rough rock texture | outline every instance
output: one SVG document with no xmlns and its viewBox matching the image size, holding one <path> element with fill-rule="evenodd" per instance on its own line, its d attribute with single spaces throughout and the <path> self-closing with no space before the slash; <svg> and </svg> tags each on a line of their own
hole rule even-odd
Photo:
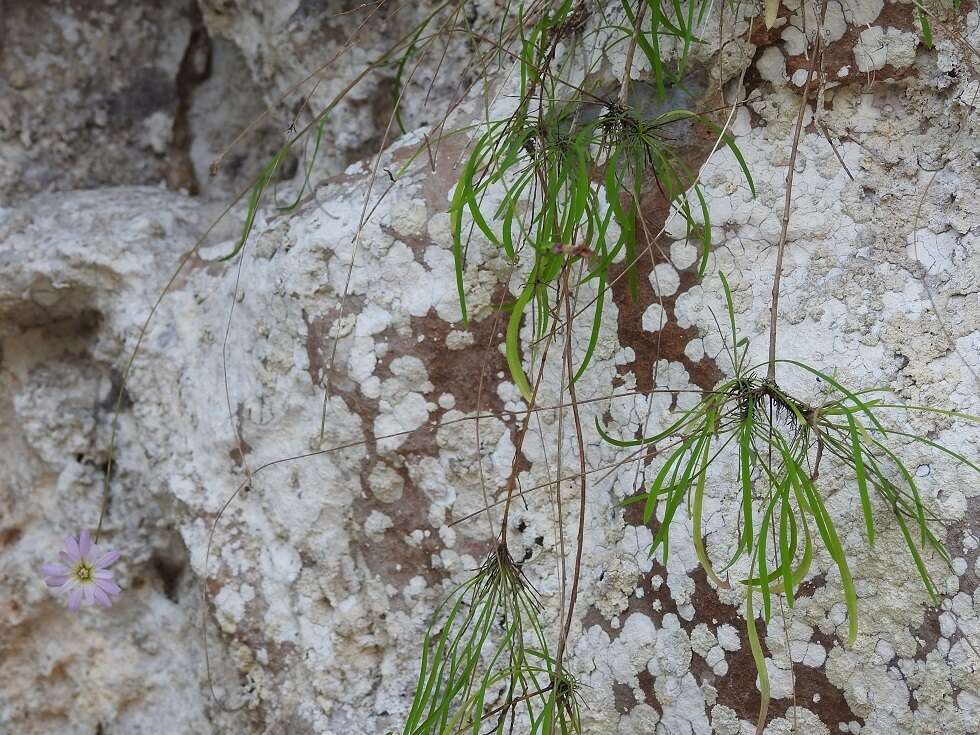
<svg viewBox="0 0 980 735">
<path fill-rule="evenodd" d="M 473 44 L 462 28 L 464 22 L 475 32 L 493 36 L 500 21 L 492 20 L 500 7 L 490 2 L 475 2 L 461 6 L 462 12 L 435 14 L 441 3 L 362 3 L 355 0 L 201 0 L 200 4 L 206 25 L 213 36 L 232 42 L 241 51 L 270 104 L 287 109 L 286 116 L 297 126 L 308 123 L 336 100 L 337 96 L 356 80 L 360 80 L 326 118 L 323 152 L 316 160 L 323 173 L 334 174 L 367 155 L 376 153 L 381 142 L 391 143 L 400 133 L 398 122 L 388 123 L 398 102 L 401 124 L 407 130 L 440 124 L 450 100 L 459 100 L 480 77 L 469 54 Z M 433 15 L 434 20 L 399 73 L 398 64 L 405 58 L 403 53 L 388 54 L 390 49 L 413 35 L 415 27 Z M 426 45 L 427 36 L 439 29 L 455 28 L 454 32 L 443 32 L 438 43 Z M 360 79 L 366 66 L 376 64 L 375 74 Z"/>
<path fill-rule="evenodd" d="M 193 0 L 147 0 L 133 4 L 114 0 L 39 3 L 28 0 L 6 0 L 0 7 L 0 203 L 39 192 L 137 184 L 163 185 L 196 193 L 202 188 L 222 198 L 239 189 L 276 150 L 276 127 L 261 125 L 250 147 L 235 152 L 216 181 L 209 180 L 208 167 L 221 148 L 265 107 L 235 47 L 211 39 Z"/>
<path fill-rule="evenodd" d="M 511 465 L 520 394 L 508 379 L 493 306 L 524 278 L 488 243 L 474 237 L 466 279 L 472 322 L 463 327 L 455 291 L 447 209 L 460 142 L 439 148 L 436 173 L 417 165 L 398 181 L 356 238 L 365 195 L 382 189 L 362 162 L 315 181 L 295 213 L 264 209 L 241 260 L 218 261 L 234 244 L 221 233 L 192 255 L 153 319 L 128 380 L 115 455 L 106 540 L 123 550 L 123 599 L 109 613 L 68 616 L 46 591 L 35 572 L 67 533 L 97 521 L 115 395 L 144 318 L 181 258 L 208 224 L 210 207 L 184 195 L 140 187 L 42 195 L 0 210 L 0 442 L 8 459 L 0 468 L 0 611 L 0 729 L 26 733 L 159 732 L 380 733 L 399 728 L 413 689 L 418 647 L 436 604 L 486 556 L 490 531 L 481 515 L 454 525 L 501 492 Z M 647 555 L 652 531 L 619 502 L 642 486 L 645 470 L 634 462 L 606 471 L 629 454 L 603 443 L 591 427 L 596 417 L 615 435 L 632 436 L 651 410 L 654 426 L 730 371 L 711 314 L 723 311 L 714 273 L 726 272 L 753 361 L 764 359 L 772 269 L 804 49 L 807 23 L 788 2 L 772 32 L 760 29 L 721 56 L 699 51 L 706 94 L 750 64 L 744 90 L 754 101 L 736 114 L 733 130 L 758 184 L 753 200 L 731 154 L 715 152 L 704 170 L 715 250 L 703 285 L 675 217 L 645 264 L 638 302 L 619 285 L 608 300 L 594 363 L 578 387 L 588 451 L 586 554 L 568 663 L 581 683 L 586 733 L 736 735 L 753 733 L 758 699 L 738 593 L 714 590 L 696 564 L 688 520 L 679 520 L 667 568 Z M 864 0 L 833 7 L 818 120 L 809 115 L 799 157 L 783 291 L 779 342 L 784 357 L 804 358 L 857 388 L 887 385 L 906 401 L 980 414 L 976 374 L 980 369 L 980 181 L 974 157 L 980 122 L 975 68 L 956 43 L 938 34 L 935 52 L 918 44 L 910 6 Z M 774 699 L 767 734 L 801 733 L 977 733 L 980 720 L 980 659 L 969 643 L 980 639 L 978 479 L 942 455 L 909 445 L 903 452 L 944 524 L 953 570 L 929 560 L 944 598 L 932 609 L 885 508 L 878 546 L 866 548 L 855 489 L 829 476 L 827 506 L 838 521 L 856 577 L 862 613 L 858 641 L 848 649 L 839 575 L 823 553 L 793 610 L 758 628 L 763 635 Z M 523 450 L 521 487 L 530 489 L 512 522 L 512 549 L 549 606 L 544 621 L 555 629 L 559 539 L 574 543 L 576 483 L 563 482 L 564 528 L 557 528 L 553 485 L 579 468 L 567 412 L 560 451 L 557 412 L 542 412 Z M 324 5 L 270 4 L 263 14 L 207 1 L 202 13 L 212 37 L 227 37 L 226 58 L 242 53 L 269 99 L 333 49 Z M 980 431 L 933 414 L 895 418 L 975 459 L 980 453 Z M 733 500 L 721 482 L 705 504 L 711 552 L 721 558 L 734 540 L 722 530 Z M 332 131 L 341 163 L 379 135 L 364 114 Z M 201 644 L 201 581 L 206 585 L 213 685 L 222 709 L 210 697 Z M 424 144 L 419 130 L 400 139 L 383 155 L 382 168 L 396 168 Z M 819 396 L 820 383 L 781 367 L 780 381 L 807 396 Z M 560 399 L 558 364 L 544 374 L 541 405 Z M 215 88 L 190 114 L 205 122 L 223 92 Z M 645 210 L 656 232 L 668 213 L 653 193 Z M 473 420 L 481 371 L 486 373 L 478 443 Z M 389 93 L 374 86 L 363 104 L 383 110 Z M 960 21 L 976 46 L 980 19 L 973 11 Z M 176 23 L 154 29 L 170 42 L 188 32 Z M 104 183 L 63 174 L 58 189 Z M 694 133 L 687 143 L 695 163 L 709 151 Z M 203 161 L 220 146 L 194 137 Z M 359 443 L 346 449 L 300 458 L 314 449 Z M 317 443 L 328 377 L 324 443 Z M 112 184 L 150 180 L 120 172 Z M 29 160 L 52 161 L 24 143 Z M 575 350 L 584 351 L 588 333 L 575 335 Z"/>
<path fill-rule="evenodd" d="M 149 188 L 37 196 L 25 208 L 0 210 L 2 281 L 0 301 L 2 371 L 0 375 L 0 438 L 7 461 L 0 468 L 0 500 L 5 508 L 0 536 L 5 567 L 0 579 L 4 633 L 0 647 L 0 676 L 4 691 L 0 713 L 1 729 L 40 733 L 159 732 L 159 721 L 173 722 L 174 732 L 207 732 L 215 726 L 207 700 L 200 696 L 197 669 L 201 662 L 199 647 L 193 645 L 200 598 L 188 567 L 187 550 L 173 524 L 174 500 L 140 467 L 149 457 L 123 468 L 123 497 L 115 499 L 112 514 L 120 522 L 110 541 L 125 554 L 120 569 L 129 600 L 109 615 L 72 616 L 38 583 L 37 566 L 57 552 L 58 538 L 77 526 L 95 527 L 106 460 L 107 422 L 120 381 L 119 355 L 129 348 L 159 281 L 202 225 L 198 206 L 190 200 Z"/>
</svg>

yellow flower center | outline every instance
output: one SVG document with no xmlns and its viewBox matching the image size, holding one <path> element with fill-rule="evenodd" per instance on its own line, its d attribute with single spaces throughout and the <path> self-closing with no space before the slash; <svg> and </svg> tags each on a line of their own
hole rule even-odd
<svg viewBox="0 0 980 735">
<path fill-rule="evenodd" d="M 74 575 L 79 582 L 87 582 L 91 581 L 93 574 L 93 567 L 89 564 L 81 560 L 74 568 Z"/>
</svg>

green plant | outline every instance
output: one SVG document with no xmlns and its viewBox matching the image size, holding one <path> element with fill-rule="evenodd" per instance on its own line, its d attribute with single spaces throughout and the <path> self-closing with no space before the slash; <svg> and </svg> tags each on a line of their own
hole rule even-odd
<svg viewBox="0 0 980 735">
<path fill-rule="evenodd" d="M 634 281 L 640 196 L 651 175 L 661 193 L 687 221 L 689 235 L 700 234 L 702 274 L 710 249 L 710 215 L 696 177 L 663 134 L 667 125 L 693 120 L 713 129 L 739 160 L 751 188 L 753 180 L 733 139 L 704 116 L 681 108 L 645 118 L 627 105 L 628 67 L 616 102 L 564 79 L 562 68 L 556 69 L 556 48 L 561 41 L 574 50 L 584 26 L 583 12 L 564 1 L 520 33 L 518 103 L 505 119 L 484 121 L 461 171 L 449 209 L 457 285 L 464 321 L 467 317 L 464 277 L 469 236 L 463 223 L 466 218 L 515 265 L 525 261 L 529 274 L 509 312 L 505 340 L 507 360 L 513 380 L 532 409 L 549 347 L 561 327 L 566 337 L 562 365 L 580 443 L 581 479 L 579 530 L 570 597 L 554 658 L 549 653 L 532 605 L 505 604 L 501 623 L 506 632 L 490 657 L 480 654 L 489 621 L 498 612 L 502 599 L 520 599 L 513 586 L 525 577 L 509 570 L 513 564 L 507 546 L 507 529 L 517 470 L 512 469 L 496 544 L 482 570 L 452 596 L 440 634 L 427 636 L 420 679 L 406 733 L 479 732 L 490 687 L 509 680 L 503 704 L 489 711 L 498 716 L 498 733 L 521 705 L 532 733 L 580 732 L 572 677 L 562 666 L 577 591 L 583 550 L 585 479 L 584 451 L 574 385 L 587 368 L 597 342 L 610 264 L 625 257 L 628 279 Z M 635 44 L 651 57 L 660 97 L 664 96 L 664 66 L 658 55 L 660 33 L 685 39 L 675 78 L 680 78 L 693 35 L 693 4 L 685 17 L 677 4 L 677 23 L 672 25 L 658 3 L 644 3 L 639 14 L 625 13 L 632 24 L 620 38 L 631 43 L 627 67 Z M 580 365 L 573 365 L 570 344 L 578 288 L 592 280 L 598 293 L 588 347 Z M 545 342 L 544 350 L 532 350 L 530 364 L 538 372 L 538 382 L 529 380 L 520 348 L 520 327 L 529 318 L 536 344 Z M 529 669 L 527 649 L 515 643 L 516 634 L 528 620 L 535 631 L 538 662 Z M 503 192 L 498 205 L 488 212 L 482 203 L 495 188 Z M 687 201 L 692 190 L 700 203 L 701 221 L 696 220 Z M 640 27 L 646 8 L 654 8 L 651 32 Z M 490 578 L 506 585 L 504 594 L 486 582 L 488 570 L 500 569 Z M 528 429 L 526 419 L 516 440 L 518 452 Z M 463 592 L 471 590 L 466 613 L 462 614 Z M 540 668 L 546 675 L 542 683 L 535 674 Z M 613 221 L 617 235 L 609 237 Z"/>
<path fill-rule="evenodd" d="M 532 733 L 552 732 L 550 725 L 554 709 L 561 733 L 570 732 L 577 721 L 576 710 L 565 697 L 560 697 L 556 708 L 556 699 L 544 697 L 555 678 L 554 660 L 547 654 L 548 645 L 540 619 L 541 606 L 532 587 L 504 544 L 500 544 L 474 576 L 454 591 L 438 611 L 423 645 L 420 672 L 414 699 L 403 730 L 404 734 L 484 732 L 490 724 L 494 732 L 503 732 L 522 713 Z M 488 710 L 486 705 L 502 695 L 504 704 Z M 532 647 L 526 643 L 527 637 L 534 642 Z"/>
<path fill-rule="evenodd" d="M 651 176 L 657 188 L 686 221 L 689 237 L 697 233 L 701 250 L 699 272 L 703 275 L 710 252 L 711 216 L 697 178 L 663 133 L 677 122 L 696 122 L 713 131 L 735 156 L 754 195 L 752 176 L 732 136 L 717 127 L 707 116 L 679 108 L 645 119 L 620 101 L 611 101 L 576 86 L 571 97 L 560 97 L 560 88 L 569 84 L 546 74 L 556 41 L 569 35 L 566 14 L 555 18 L 547 17 L 523 46 L 538 49 L 537 57 L 521 65 L 520 104 L 508 118 L 485 123 L 485 132 L 475 141 L 459 178 L 450 208 L 457 286 L 464 322 L 468 321 L 464 278 L 468 238 L 464 233 L 464 215 L 514 263 L 523 255 L 530 261 L 530 274 L 511 309 L 506 334 L 506 353 L 511 375 L 525 399 L 530 399 L 530 385 L 520 356 L 520 325 L 531 307 L 536 341 L 544 338 L 556 305 L 553 287 L 569 255 L 589 260 L 585 282 L 595 279 L 598 294 L 588 349 L 572 380 L 577 380 L 587 368 L 598 338 L 609 265 L 625 256 L 627 278 L 631 292 L 635 293 L 639 205 L 642 191 Z M 504 194 L 498 206 L 488 213 L 480 203 L 493 187 L 502 187 Z M 692 190 L 699 204 L 700 222 L 692 211 L 687 195 Z M 614 221 L 616 237 L 608 237 Z M 567 15 L 571 3 L 560 6 Z M 542 94 L 533 108 L 535 92 Z"/>
<path fill-rule="evenodd" d="M 644 523 L 654 522 L 658 507 L 663 512 L 650 553 L 661 552 L 665 564 L 672 522 L 685 502 L 691 513 L 695 552 L 704 569 L 716 585 L 729 588 L 730 583 L 720 577 L 744 557 L 749 558 L 748 577 L 739 581 L 747 588 L 745 611 L 749 640 L 760 676 L 764 703 L 759 722 L 764 723 L 769 682 L 755 628 L 754 594 L 761 595 L 764 621 L 771 620 L 773 595 L 783 594 L 790 608 L 814 558 L 814 540 L 819 540 L 837 568 L 848 613 L 848 642 L 854 644 L 858 629 L 858 609 L 853 577 L 835 520 L 826 507 L 827 490 L 820 471 L 828 466 L 836 481 L 848 474 L 859 496 L 868 544 L 875 545 L 877 523 L 872 506 L 872 493 L 881 498 L 899 528 L 920 577 L 934 604 L 939 600 L 922 554 L 932 550 L 948 563 L 950 556 L 929 525 L 940 520 L 927 510 L 913 474 L 887 442 L 896 436 L 936 449 L 980 473 L 980 467 L 961 454 L 928 438 L 889 427 L 883 414 L 893 409 L 928 411 L 980 423 L 980 418 L 948 411 L 889 403 L 884 390 L 851 391 L 830 375 L 796 360 L 776 360 L 820 380 L 829 390 L 819 402 L 808 402 L 784 390 L 761 372 L 769 364 L 746 365 L 748 341 L 738 337 L 730 288 L 721 274 L 731 332 L 727 350 L 733 375 L 668 427 L 652 436 L 628 441 L 612 438 L 596 421 L 596 429 L 607 442 L 622 447 L 653 445 L 664 458 L 649 490 L 629 502 L 642 502 Z M 738 529 L 737 548 L 718 572 L 705 550 L 702 508 L 711 467 L 731 454 L 737 463 L 739 513 L 727 525 Z"/>
</svg>

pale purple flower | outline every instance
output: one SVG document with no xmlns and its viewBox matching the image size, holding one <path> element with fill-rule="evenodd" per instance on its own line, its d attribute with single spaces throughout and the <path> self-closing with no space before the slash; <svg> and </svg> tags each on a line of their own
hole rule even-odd
<svg viewBox="0 0 980 735">
<path fill-rule="evenodd" d="M 104 549 L 93 543 L 88 531 L 82 531 L 77 539 L 73 536 L 68 536 L 65 541 L 63 550 L 59 554 L 60 563 L 49 563 L 42 566 L 45 583 L 52 588 L 57 588 L 66 596 L 68 609 L 75 610 L 82 606 L 91 606 L 97 603 L 105 607 L 111 607 L 114 597 L 120 593 L 120 588 L 113 580 L 113 572 L 108 568 L 120 558 L 119 552 L 108 548 Z"/>
</svg>

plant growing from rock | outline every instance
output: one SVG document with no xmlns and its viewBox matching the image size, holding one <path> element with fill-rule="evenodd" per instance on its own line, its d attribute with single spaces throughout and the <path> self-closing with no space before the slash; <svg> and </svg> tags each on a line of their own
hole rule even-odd
<svg viewBox="0 0 980 735">
<path fill-rule="evenodd" d="M 425 156 L 430 146 L 455 136 L 470 136 L 449 210 L 456 283 L 464 321 L 468 318 L 465 275 L 470 238 L 477 231 L 502 252 L 515 271 L 526 274 L 512 303 L 503 304 L 505 352 L 510 375 L 528 406 L 515 437 L 515 456 L 503 495 L 503 512 L 484 561 L 438 608 L 421 647 L 418 682 L 402 729 L 405 735 L 497 732 L 581 733 L 580 686 L 565 662 L 584 555 L 586 478 L 585 447 L 575 384 L 589 368 L 603 320 L 603 300 L 617 279 L 635 280 L 635 264 L 650 253 L 655 238 L 642 230 L 641 195 L 654 189 L 686 223 L 687 237 L 699 247 L 698 275 L 707 273 L 711 248 L 709 209 L 698 177 L 670 136 L 679 123 L 701 125 L 733 153 L 752 192 L 755 184 L 733 137 L 708 114 L 682 108 L 671 94 L 683 81 L 686 61 L 704 26 L 707 3 L 654 0 L 593 5 L 566 0 L 507 7 L 497 40 L 480 36 L 460 19 L 462 4 L 443 3 L 420 25 L 408 31 L 288 141 L 251 186 L 242 234 L 224 260 L 243 257 L 258 213 L 288 152 L 309 135 L 314 147 L 298 195 L 281 209 L 295 209 L 306 191 L 327 116 L 361 78 L 384 65 L 395 65 L 397 85 L 405 84 L 444 33 L 461 33 L 489 46 L 476 60 L 484 69 L 514 67 L 516 103 L 508 114 L 493 120 L 487 103 L 485 119 L 426 141 L 397 174 Z M 667 553 L 672 522 L 687 509 L 692 518 L 696 556 L 715 585 L 730 588 L 732 573 L 741 575 L 750 648 L 759 673 L 762 704 L 757 726 L 765 727 L 769 690 L 761 644 L 754 623 L 758 598 L 764 620 L 770 620 L 776 597 L 792 607 L 820 546 L 828 553 L 840 577 L 852 644 L 858 631 L 857 595 L 836 519 L 826 509 L 827 473 L 846 474 L 858 496 L 868 543 L 874 544 L 880 520 L 871 503 L 876 496 L 887 506 L 931 599 L 938 595 L 924 558 L 930 551 L 949 561 L 934 525 L 940 521 L 924 502 L 913 475 L 888 440 L 899 438 L 923 444 L 980 471 L 969 458 L 927 438 L 889 426 L 887 413 L 904 407 L 888 401 L 884 391 L 853 391 L 826 370 L 777 357 L 776 322 L 796 152 L 821 50 L 818 32 L 794 133 L 771 306 L 769 360 L 747 365 L 747 342 L 739 335 L 728 282 L 719 273 L 728 313 L 726 346 L 733 374 L 667 427 L 635 440 L 614 439 L 598 421 L 595 430 L 611 445 L 637 448 L 657 462 L 655 480 L 631 502 L 643 503 L 643 522 L 658 524 L 650 553 Z M 518 461 L 533 415 L 549 352 L 557 353 L 579 449 L 578 533 L 569 586 L 562 585 L 557 631 L 547 630 L 545 607 L 508 544 L 510 516 L 517 492 Z M 735 551 L 719 566 L 704 542 L 703 501 L 714 472 L 727 458 L 737 465 L 739 512 L 727 524 L 737 539 Z M 603 52 L 625 44 L 627 58 L 617 90 L 600 83 L 598 48 L 584 43 L 589 32 Z M 637 49 L 649 63 L 654 113 L 629 99 L 631 69 Z M 776 380 L 777 365 L 819 379 L 828 390 L 819 397 L 791 394 Z M 577 316 L 594 306 L 585 354 L 576 365 L 570 347 Z M 323 423 L 315 450 L 250 469 L 239 491 L 267 467 L 356 445 L 323 448 Z M 521 327 L 531 324 L 532 349 L 522 354 Z M 909 407 L 974 422 L 973 416 L 923 407 Z M 156 301 L 124 372 L 128 376 Z M 766 23 L 771 25 L 776 3 L 766 2 Z M 623 276 L 610 276 L 612 264 L 624 262 Z M 111 445 L 104 492 L 108 496 L 112 456 Z M 330 394 L 330 368 L 325 374 L 325 407 Z M 389 129 L 397 123 L 400 86 Z M 360 225 L 371 216 L 366 198 Z M 596 293 L 583 307 L 580 293 Z"/>
<path fill-rule="evenodd" d="M 615 101 L 567 81 L 553 68 L 558 44 L 566 41 L 571 58 L 584 23 L 582 7 L 566 1 L 541 17 L 524 36 L 519 59 L 519 100 L 515 111 L 503 120 L 489 121 L 471 149 L 456 186 L 450 209 L 458 294 L 466 321 L 464 214 L 513 263 L 530 260 L 530 273 L 509 312 L 505 342 L 511 377 L 532 408 L 549 349 L 561 329 L 565 336 L 563 367 L 579 441 L 581 463 L 579 525 L 575 570 L 554 657 L 550 653 L 534 606 L 513 604 L 500 610 L 497 593 L 487 596 L 486 569 L 496 570 L 491 579 L 518 586 L 509 596 L 519 600 L 529 582 L 514 570 L 506 533 L 517 473 L 517 454 L 507 487 L 502 520 L 494 548 L 480 572 L 451 598 L 456 601 L 439 633 L 426 641 L 413 711 L 458 712 L 447 729 L 445 719 L 410 717 L 403 733 L 479 732 L 482 721 L 494 715 L 500 733 L 521 714 L 533 733 L 579 732 L 570 674 L 562 667 L 579 580 L 585 518 L 584 450 L 574 385 L 587 368 L 598 338 L 610 264 L 625 257 L 627 278 L 634 279 L 633 266 L 638 258 L 636 225 L 641 192 L 651 177 L 666 199 L 676 204 L 691 235 L 700 227 L 703 273 L 710 249 L 710 217 L 698 181 L 662 133 L 674 122 L 697 120 L 715 130 L 741 163 L 750 187 L 753 181 L 733 140 L 704 116 L 679 108 L 647 118 L 627 106 L 627 81 Z M 657 49 L 662 32 L 684 44 L 673 80 L 681 75 L 688 48 L 694 40 L 696 4 L 666 12 L 659 2 L 643 3 L 636 14 L 624 3 L 629 24 L 620 40 L 630 43 L 627 66 L 637 45 L 650 57 L 660 98 L 664 97 L 666 71 Z M 570 337 L 574 319 L 573 306 L 580 285 L 595 280 L 598 293 L 588 348 L 580 365 L 572 365 Z M 520 326 L 529 318 L 536 343 L 545 342 L 544 350 L 530 353 L 539 376 L 532 386 L 521 358 Z M 497 616 L 505 633 L 486 663 L 467 643 L 492 636 L 484 626 Z M 533 628 L 541 662 L 530 663 L 524 647 L 513 639 L 525 627 Z M 492 684 L 499 688 L 505 676 L 503 704 L 482 712 Z M 504 192 L 494 211 L 486 213 L 480 203 L 495 186 Z M 689 190 L 699 199 L 703 220 L 698 224 L 685 197 Z M 529 413 L 517 436 L 518 455 L 527 432 Z M 463 656 L 472 666 L 451 665 L 464 641 Z M 641 27 L 643 14 L 652 8 L 651 31 Z M 447 685 L 437 687 L 449 666 Z M 457 605 L 466 605 L 467 615 L 459 616 Z"/>
<path fill-rule="evenodd" d="M 718 575 L 705 549 L 702 509 L 710 467 L 728 452 L 736 455 L 740 512 L 728 525 L 737 529 L 737 547 L 720 571 L 730 571 L 744 556 L 748 561 L 745 602 L 746 632 L 758 673 L 761 702 L 756 728 L 760 734 L 766 725 L 770 690 L 765 660 L 755 623 L 755 595 L 761 596 L 763 620 L 771 620 L 774 596 L 782 596 L 790 608 L 814 558 L 814 538 L 821 542 L 838 570 L 848 617 L 848 645 L 855 643 L 858 630 L 858 606 L 853 577 L 835 520 L 827 510 L 820 467 L 838 477 L 842 471 L 849 473 L 859 496 L 867 542 L 874 546 L 877 526 L 870 496 L 877 494 L 888 507 L 933 604 L 938 604 L 938 593 L 923 557 L 932 550 L 948 565 L 952 558 L 931 528 L 942 520 L 926 509 L 914 475 L 888 443 L 895 436 L 936 449 L 980 473 L 980 467 L 960 453 L 920 435 L 890 427 L 884 414 L 896 409 L 935 412 L 973 422 L 980 419 L 953 411 L 889 403 L 886 390 L 852 391 L 825 372 L 803 362 L 777 359 L 777 326 L 780 285 L 791 207 L 795 164 L 809 96 L 821 51 L 822 34 L 818 29 L 797 118 L 786 178 L 783 216 L 771 297 L 768 362 L 746 366 L 747 339 L 739 339 L 731 293 L 725 275 L 721 274 L 731 334 L 725 345 L 734 377 L 719 386 L 667 428 L 653 436 L 625 442 L 607 436 L 597 421 L 596 428 L 608 442 L 621 446 L 658 445 L 658 455 L 668 450 L 650 489 L 632 500 L 644 503 L 643 522 L 652 522 L 659 508 L 661 515 L 650 553 L 662 551 L 665 564 L 671 524 L 686 501 L 692 518 L 694 550 L 709 578 L 719 587 L 731 587 L 729 582 Z M 815 378 L 829 389 L 818 402 L 807 401 L 784 390 L 775 379 L 779 363 Z M 822 29 L 828 2 L 823 0 L 818 17 Z M 767 2 L 767 26 L 770 9 L 776 6 Z"/>
<path fill-rule="evenodd" d="M 761 643 L 754 625 L 756 595 L 761 596 L 763 619 L 771 620 L 774 596 L 782 595 L 790 608 L 813 560 L 815 539 L 821 543 L 838 569 L 848 614 L 848 643 L 854 644 L 858 628 L 857 594 L 837 524 L 826 508 L 820 465 L 851 472 L 859 495 L 868 542 L 874 544 L 876 523 L 870 496 L 877 493 L 891 511 L 931 600 L 939 600 L 922 555 L 932 550 L 948 563 L 951 558 L 930 526 L 940 520 L 926 509 L 913 475 L 887 441 L 898 436 L 932 447 L 980 472 L 980 468 L 964 456 L 925 437 L 888 427 L 883 414 L 903 406 L 888 402 L 884 391 L 852 391 L 824 372 L 801 362 L 777 359 L 776 345 L 779 287 L 791 202 L 795 159 L 812 80 L 821 51 L 818 32 L 799 112 L 787 177 L 783 221 L 772 295 L 769 362 L 746 366 L 747 341 L 739 338 L 728 282 L 721 276 L 732 333 L 728 349 L 733 375 L 670 426 L 653 436 L 622 442 L 607 435 L 597 420 L 596 429 L 606 441 L 620 447 L 655 446 L 663 460 L 649 490 L 633 500 L 644 502 L 643 522 L 660 521 L 650 553 L 662 551 L 665 564 L 671 523 L 685 502 L 693 518 L 694 544 L 698 559 L 715 585 L 731 587 L 715 570 L 705 548 L 702 518 L 703 500 L 711 466 L 728 451 L 737 456 L 741 512 L 727 523 L 738 530 L 738 545 L 721 571 L 731 570 L 744 556 L 748 561 L 745 603 L 746 628 L 762 695 L 758 726 L 760 733 L 767 720 L 769 684 Z M 700 205 L 706 234 L 710 229 L 707 206 L 697 181 L 657 133 L 664 124 L 696 115 L 685 110 L 674 110 L 646 122 L 621 104 L 599 101 L 590 94 L 576 104 L 553 105 L 530 121 L 523 106 L 507 121 L 492 124 L 472 149 L 451 206 L 459 295 L 466 311 L 463 284 L 463 211 L 484 234 L 515 260 L 514 230 L 522 212 L 517 202 L 530 199 L 531 227 L 523 239 L 534 258 L 531 273 L 510 312 L 506 337 L 506 353 L 514 382 L 532 406 L 535 394 L 521 360 L 519 331 L 529 305 L 536 302 L 534 338 L 545 340 L 550 316 L 557 311 L 549 284 L 567 274 L 569 242 L 590 255 L 588 277 L 597 278 L 597 303 L 588 350 L 569 381 L 569 388 L 585 371 L 597 339 L 608 264 L 625 249 L 628 275 L 637 257 L 635 225 L 640 192 L 650 174 L 663 195 L 687 221 L 689 238 L 698 226 L 687 197 L 692 193 Z M 820 379 L 832 391 L 818 402 L 807 402 L 781 388 L 775 378 L 778 363 Z M 478 203 L 489 188 L 502 183 L 507 193 L 491 218 Z M 659 91 L 663 94 L 663 65 L 655 44 L 639 43 L 651 61 Z M 646 38 L 639 25 L 646 3 L 635 14 L 624 4 L 636 40 Z M 604 210 L 588 172 L 604 169 Z M 705 273 L 711 239 L 702 238 L 699 274 Z M 751 188 L 752 179 L 733 141 L 721 132 L 741 165 Z M 611 220 L 620 234 L 614 243 L 607 242 Z M 499 544 L 506 546 L 506 510 Z M 525 189 L 538 184 L 541 192 L 528 197 Z M 500 237 L 488 223 L 502 220 Z M 449 731 L 406 728 L 405 733 Z M 976 418 L 949 411 L 939 412 L 969 420 Z M 531 67 L 536 71 L 548 63 L 548 56 Z M 663 10 L 655 6 L 653 29 Z M 820 8 L 821 26 L 826 12 L 826 1 Z M 589 115 L 587 106 L 604 110 Z M 572 329 L 571 317 L 562 326 Z"/>
<path fill-rule="evenodd" d="M 731 588 L 730 582 L 719 575 L 731 570 L 743 557 L 748 559 L 745 603 L 746 631 L 760 678 L 762 697 L 759 726 L 764 728 L 769 696 L 768 674 L 755 624 L 755 595 L 761 596 L 763 620 L 771 620 L 774 595 L 783 595 L 790 609 L 814 559 L 814 540 L 820 541 L 838 570 L 848 617 L 848 644 L 854 644 L 858 630 L 858 606 L 853 577 L 835 520 L 826 507 L 821 468 L 837 477 L 847 471 L 858 494 L 868 543 L 874 546 L 877 522 L 872 507 L 872 493 L 883 499 L 900 531 L 917 571 L 934 605 L 938 600 L 937 590 L 922 556 L 932 550 L 949 564 L 950 555 L 930 527 L 941 520 L 927 510 L 912 472 L 889 445 L 889 438 L 902 437 L 938 450 L 980 473 L 980 467 L 961 454 L 922 436 L 889 427 L 885 414 L 896 409 L 932 411 L 976 422 L 977 418 L 951 411 L 890 403 L 884 390 L 852 391 L 826 373 L 794 359 L 746 366 L 747 341 L 738 337 L 730 290 L 722 274 L 731 331 L 726 348 L 734 376 L 717 387 L 699 403 L 658 434 L 625 442 L 608 436 L 597 422 L 595 427 L 607 442 L 622 447 L 653 445 L 665 457 L 648 491 L 628 501 L 642 502 L 644 523 L 660 519 L 650 553 L 661 551 L 666 564 L 670 527 L 685 503 L 692 517 L 694 549 L 709 578 L 719 587 Z M 716 570 L 704 546 L 703 503 L 712 465 L 725 461 L 726 454 L 735 455 L 740 512 L 726 523 L 737 531 L 737 548 L 720 570 Z M 771 376 L 776 362 L 816 378 L 830 389 L 816 402 L 807 402 L 785 391 Z"/>
</svg>

